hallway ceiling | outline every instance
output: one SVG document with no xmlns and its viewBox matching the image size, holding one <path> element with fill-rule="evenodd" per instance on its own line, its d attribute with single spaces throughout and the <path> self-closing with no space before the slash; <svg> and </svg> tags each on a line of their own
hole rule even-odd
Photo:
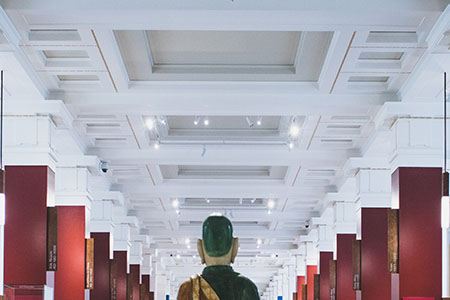
<svg viewBox="0 0 450 300">
<path fill-rule="evenodd" d="M 123 3 L 106 1 L 49 1 L 3 0 L 5 10 L 17 29 L 18 47 L 30 79 L 42 96 L 48 99 L 63 99 L 75 117 L 75 125 L 88 154 L 96 155 L 108 162 L 115 189 L 124 192 L 130 215 L 138 217 L 141 232 L 150 235 L 152 245 L 145 252 L 153 254 L 156 248 L 164 264 L 174 272 L 176 283 L 191 273 L 192 269 L 180 267 L 180 260 L 169 257 L 178 253 L 183 264 L 198 268 L 194 240 L 199 237 L 202 220 L 212 212 L 221 212 L 230 217 L 241 240 L 241 251 L 237 266 L 263 288 L 283 262 L 281 254 L 296 250 L 301 236 L 307 233 L 306 222 L 320 215 L 327 205 L 326 193 L 337 191 L 345 178 L 344 165 L 350 157 L 361 157 L 374 132 L 374 116 L 385 101 L 397 101 L 399 92 L 425 51 L 426 39 L 443 6 L 440 1 L 387 1 L 369 2 L 351 1 L 341 6 L 329 0 L 320 4 L 303 1 L 211 1 L 127 1 Z M 23 88 L 7 81 L 10 94 L 25 92 Z M 0 62 L 12 64 L 10 57 L 2 55 Z M 192 241 L 192 247 L 186 247 L 186 237 Z M 29 94 L 36 94 L 36 89 L 30 89 Z M 254 269 L 258 264 L 266 269 Z M 1 46 L 8 47 L 4 38 Z M 276 252 L 281 258 L 271 257 Z"/>
</svg>

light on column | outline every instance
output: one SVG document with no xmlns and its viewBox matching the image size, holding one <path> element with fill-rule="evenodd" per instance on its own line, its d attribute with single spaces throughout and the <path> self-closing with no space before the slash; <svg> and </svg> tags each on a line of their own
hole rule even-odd
<svg viewBox="0 0 450 300">
<path fill-rule="evenodd" d="M 0 170 L 0 226 L 4 226 L 5 224 L 6 217 L 5 216 L 5 184 L 4 177 L 5 173 L 1 168 Z"/>
<path fill-rule="evenodd" d="M 449 174 L 447 171 L 447 97 L 446 90 L 447 88 L 446 83 L 447 79 L 444 71 L 444 89 L 443 94 L 444 98 L 443 101 L 443 110 L 444 110 L 443 114 L 444 116 L 443 120 L 444 126 L 443 147 L 443 157 L 444 163 L 443 167 L 442 186 L 441 211 L 441 225 L 443 229 L 448 229 L 450 226 L 450 218 L 449 213 L 450 205 L 449 200 L 450 202 L 449 195 Z"/>
<path fill-rule="evenodd" d="M 5 217 L 6 212 L 5 205 L 5 172 L 3 166 L 3 111 L 4 101 L 3 97 L 4 85 L 3 74 L 3 70 L 1 70 L 0 75 L 0 225 L 5 225 L 6 215 Z"/>
</svg>

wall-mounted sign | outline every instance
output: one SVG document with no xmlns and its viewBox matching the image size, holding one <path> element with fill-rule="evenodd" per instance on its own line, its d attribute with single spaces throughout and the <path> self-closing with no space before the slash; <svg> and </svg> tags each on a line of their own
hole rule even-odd
<svg viewBox="0 0 450 300">
<path fill-rule="evenodd" d="M 85 244 L 85 288 L 90 290 L 94 289 L 94 239 L 92 238 L 90 239 L 86 239 Z"/>
<path fill-rule="evenodd" d="M 111 300 L 117 300 L 117 280 L 116 276 L 117 272 L 117 264 L 116 260 L 112 259 L 114 260 L 110 260 L 110 290 L 111 288 L 110 296 Z"/>
<path fill-rule="evenodd" d="M 361 290 L 361 241 L 359 240 L 354 240 L 352 243 L 352 254 L 353 284 L 353 289 L 356 290 Z"/>
<path fill-rule="evenodd" d="M 47 271 L 57 271 L 57 207 L 48 207 L 47 210 L 47 260 L 46 258 Z"/>
<path fill-rule="evenodd" d="M 336 300 L 336 295 L 337 277 L 337 269 L 336 260 L 330 260 L 329 264 L 330 278 L 330 299 L 332 300 Z"/>
<path fill-rule="evenodd" d="M 388 215 L 388 268 L 391 273 L 399 273 L 399 229 L 398 214 L 398 210 L 392 209 L 387 211 Z"/>
</svg>

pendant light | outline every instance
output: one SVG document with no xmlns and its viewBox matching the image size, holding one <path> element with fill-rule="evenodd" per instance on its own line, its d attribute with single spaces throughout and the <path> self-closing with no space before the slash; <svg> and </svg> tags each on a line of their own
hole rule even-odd
<svg viewBox="0 0 450 300">
<path fill-rule="evenodd" d="M 444 97 L 443 101 L 444 101 L 444 144 L 444 158 L 442 190 L 441 209 L 441 225 L 443 229 L 448 229 L 450 225 L 450 209 L 449 186 L 449 174 L 447 171 L 447 79 L 446 72 L 444 72 L 444 89 L 443 93 Z"/>
<path fill-rule="evenodd" d="M 3 164 L 3 124 L 4 92 L 4 83 L 3 76 L 4 72 L 2 69 L 0 72 L 0 225 L 5 225 L 5 174 Z"/>
</svg>

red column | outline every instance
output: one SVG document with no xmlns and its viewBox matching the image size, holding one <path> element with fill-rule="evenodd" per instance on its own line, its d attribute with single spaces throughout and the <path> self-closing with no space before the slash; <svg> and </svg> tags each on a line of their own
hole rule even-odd
<svg viewBox="0 0 450 300">
<path fill-rule="evenodd" d="M 369 300 L 390 299 L 391 295 L 391 275 L 388 268 L 388 255 L 387 246 L 388 240 L 387 236 L 388 228 L 388 224 L 387 217 L 388 209 L 382 208 L 363 208 L 361 216 L 361 232 L 362 236 L 361 245 L 361 277 L 362 299 Z"/>
<path fill-rule="evenodd" d="M 150 300 L 150 275 L 142 275 L 142 282 L 143 288 L 140 300 Z"/>
<path fill-rule="evenodd" d="M 330 267 L 330 261 L 333 260 L 333 252 L 320 252 L 320 267 L 319 265 L 320 271 L 320 300 L 329 300 L 330 298 L 330 270 L 329 265 Z"/>
<path fill-rule="evenodd" d="M 111 263 L 111 284 L 112 294 L 116 294 L 116 300 L 126 300 L 127 290 L 127 251 L 114 251 L 114 257 Z"/>
<path fill-rule="evenodd" d="M 55 274 L 55 299 L 62 300 L 84 299 L 85 275 L 85 206 L 62 206 L 57 208 L 58 220 L 58 224 L 57 235 L 58 239 L 57 243 L 58 247 L 58 263 L 57 270 Z"/>
<path fill-rule="evenodd" d="M 300 300 L 303 294 L 303 284 L 306 284 L 305 276 L 297 276 L 297 296 Z"/>
<path fill-rule="evenodd" d="M 4 232 L 4 251 L 5 258 L 4 265 L 5 269 L 4 274 L 4 278 L 5 284 L 12 285 L 18 284 L 25 285 L 44 285 L 46 282 L 46 262 L 47 198 L 54 192 L 54 173 L 46 166 L 7 166 L 5 182 L 6 203 L 5 207 L 6 211 L 6 222 Z"/>
<path fill-rule="evenodd" d="M 352 234 L 337 234 L 337 281 L 336 296 L 337 300 L 356 300 L 356 294 L 353 288 L 353 281 L 352 258 L 352 242 L 356 239 L 356 235 Z"/>
<path fill-rule="evenodd" d="M 307 266 L 307 300 L 314 300 L 314 275 L 317 274 L 317 266 Z"/>
<path fill-rule="evenodd" d="M 400 297 L 433 297 L 437 299 L 441 299 L 442 277 L 442 235 L 440 219 L 442 184 L 442 170 L 438 168 L 398 168 L 393 175 L 392 180 L 393 199 L 399 203 L 399 257 Z"/>
<path fill-rule="evenodd" d="M 91 238 L 94 238 L 94 289 L 90 291 L 90 300 L 101 300 L 110 298 L 110 234 L 108 233 L 91 233 Z"/>
<path fill-rule="evenodd" d="M 129 286 L 130 286 L 132 290 L 130 292 L 131 295 L 133 300 L 135 299 L 139 299 L 140 295 L 140 265 L 136 265 L 134 264 L 130 265 L 130 273 L 127 279 L 131 281 Z"/>
<path fill-rule="evenodd" d="M 154 292 L 150 292 L 150 300 L 154 300 Z"/>
</svg>

